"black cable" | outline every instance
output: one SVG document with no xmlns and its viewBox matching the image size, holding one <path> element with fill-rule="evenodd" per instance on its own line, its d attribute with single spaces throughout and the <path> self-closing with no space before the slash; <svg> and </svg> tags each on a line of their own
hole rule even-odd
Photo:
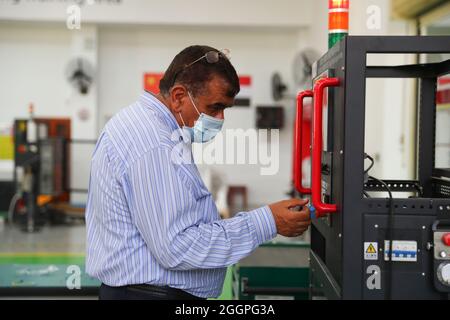
<svg viewBox="0 0 450 320">
<path fill-rule="evenodd" d="M 368 173 L 370 170 L 374 165 L 374 160 L 371 156 L 366 153 L 365 154 L 365 158 L 369 159 L 371 162 L 370 166 L 364 171 L 364 174 Z"/>
<path fill-rule="evenodd" d="M 415 184 L 414 182 L 414 185 L 417 191 L 418 191 L 419 197 L 423 197 L 423 187 L 419 184 L 421 183 L 416 182 Z"/>
<path fill-rule="evenodd" d="M 392 193 L 390 188 L 387 183 L 372 176 L 368 176 L 368 173 L 374 165 L 374 160 L 369 154 L 365 153 L 364 156 L 371 161 L 370 165 L 364 172 L 364 179 L 367 180 L 369 178 L 379 183 L 384 186 L 388 193 L 389 197 L 389 213 L 388 220 L 387 233 L 386 237 L 389 242 L 389 262 L 387 266 L 388 271 L 389 275 L 389 279 L 386 292 L 387 299 L 392 300 L 392 280 L 393 276 L 392 265 L 393 240 L 394 222 L 394 206 Z M 416 187 L 421 195 L 421 188 L 416 186 Z M 370 197 L 364 190 L 363 192 L 365 196 Z"/>
<path fill-rule="evenodd" d="M 374 160 L 371 156 L 366 153 L 364 153 L 364 161 L 366 158 L 370 160 L 371 162 L 370 166 L 366 169 L 364 171 L 364 183 L 367 183 L 368 181 L 368 173 L 373 166 L 374 164 Z M 363 193 L 366 198 L 371 198 L 371 197 L 367 192 L 363 190 Z"/>
<path fill-rule="evenodd" d="M 390 248 L 389 253 L 389 262 L 387 267 L 389 275 L 389 279 L 387 289 L 387 299 L 392 300 L 392 263 L 393 241 L 393 223 L 394 211 L 393 198 L 391 190 L 387 184 L 383 181 L 373 177 L 369 175 L 369 178 L 376 181 L 384 186 L 387 191 L 389 195 L 389 215 L 387 235 L 387 239 L 390 243 L 389 248 Z"/>
</svg>

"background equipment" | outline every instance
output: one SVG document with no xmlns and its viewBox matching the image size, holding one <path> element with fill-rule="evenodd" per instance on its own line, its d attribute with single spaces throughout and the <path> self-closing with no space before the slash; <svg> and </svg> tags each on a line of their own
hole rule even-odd
<svg viewBox="0 0 450 320">
<path fill-rule="evenodd" d="M 14 125 L 14 150 L 15 154 L 14 177 L 16 193 L 11 203 L 9 214 L 9 221 L 17 220 L 27 232 L 32 232 L 47 221 L 49 212 L 47 205 L 56 202 L 68 202 L 70 197 L 69 189 L 69 164 L 70 156 L 67 145 L 71 137 L 71 124 L 70 119 L 60 119 L 34 118 L 31 105 L 29 119 L 16 119 Z"/>
</svg>

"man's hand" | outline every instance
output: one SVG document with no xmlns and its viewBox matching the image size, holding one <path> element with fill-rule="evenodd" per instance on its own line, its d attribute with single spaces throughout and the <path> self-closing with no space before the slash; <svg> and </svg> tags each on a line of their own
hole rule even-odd
<svg viewBox="0 0 450 320">
<path fill-rule="evenodd" d="M 275 222 L 278 234 L 288 237 L 295 237 L 300 235 L 304 233 L 308 228 L 311 223 L 310 217 L 310 213 L 309 208 L 305 206 L 309 201 L 306 199 L 290 199 L 268 205 L 272 212 Z M 303 206 L 302 211 L 294 211 L 293 208 L 297 206 Z"/>
</svg>

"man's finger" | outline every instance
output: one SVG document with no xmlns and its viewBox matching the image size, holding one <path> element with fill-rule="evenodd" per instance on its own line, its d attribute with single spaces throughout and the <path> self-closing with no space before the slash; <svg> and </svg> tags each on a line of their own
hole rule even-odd
<svg viewBox="0 0 450 320">
<path fill-rule="evenodd" d="M 306 205 L 309 201 L 308 199 L 301 199 L 295 198 L 293 199 L 285 200 L 283 204 L 285 207 L 290 208 L 298 206 L 302 206 Z"/>
<path fill-rule="evenodd" d="M 303 233 L 307 231 L 309 227 L 310 226 L 306 227 L 305 227 L 298 229 L 299 232 Z"/>
<path fill-rule="evenodd" d="M 303 210 L 299 211 L 292 211 L 292 216 L 295 220 L 300 221 L 306 221 L 311 219 L 310 214 L 309 208 L 306 208 L 306 206 Z"/>
<path fill-rule="evenodd" d="M 310 226 L 311 222 L 310 220 L 306 221 L 302 221 L 297 223 L 297 227 L 300 228 L 308 228 Z"/>
<path fill-rule="evenodd" d="M 303 234 L 306 230 L 306 229 L 302 230 L 298 230 L 297 232 L 293 233 L 292 237 L 297 237 Z"/>
</svg>

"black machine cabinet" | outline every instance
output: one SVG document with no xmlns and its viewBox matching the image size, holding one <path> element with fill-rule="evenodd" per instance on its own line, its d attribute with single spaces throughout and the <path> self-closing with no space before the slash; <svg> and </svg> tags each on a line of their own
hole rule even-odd
<svg viewBox="0 0 450 320">
<path fill-rule="evenodd" d="M 448 299 L 450 295 L 450 246 L 443 241 L 450 236 L 450 169 L 436 169 L 434 165 L 436 100 L 436 78 L 450 72 L 450 62 L 397 66 L 366 66 L 366 56 L 370 53 L 399 53 L 403 54 L 436 53 L 450 53 L 450 37 L 419 36 L 348 36 L 328 51 L 313 67 L 313 88 L 323 76 L 337 78 L 339 83 L 327 88 L 328 113 L 324 146 L 320 152 L 320 172 L 312 177 L 313 204 L 320 201 L 330 208 L 314 220 L 311 229 L 311 294 L 313 298 L 321 296 L 331 299 Z M 367 178 L 364 172 L 365 106 L 366 78 L 417 78 L 419 82 L 417 122 L 417 181 L 379 181 Z M 387 191 L 386 185 L 393 192 L 415 192 L 416 196 L 407 198 L 367 198 L 362 194 L 373 191 Z M 320 183 L 319 194 L 314 195 L 314 183 Z M 318 161 L 315 155 L 312 151 L 312 161 Z"/>
</svg>

